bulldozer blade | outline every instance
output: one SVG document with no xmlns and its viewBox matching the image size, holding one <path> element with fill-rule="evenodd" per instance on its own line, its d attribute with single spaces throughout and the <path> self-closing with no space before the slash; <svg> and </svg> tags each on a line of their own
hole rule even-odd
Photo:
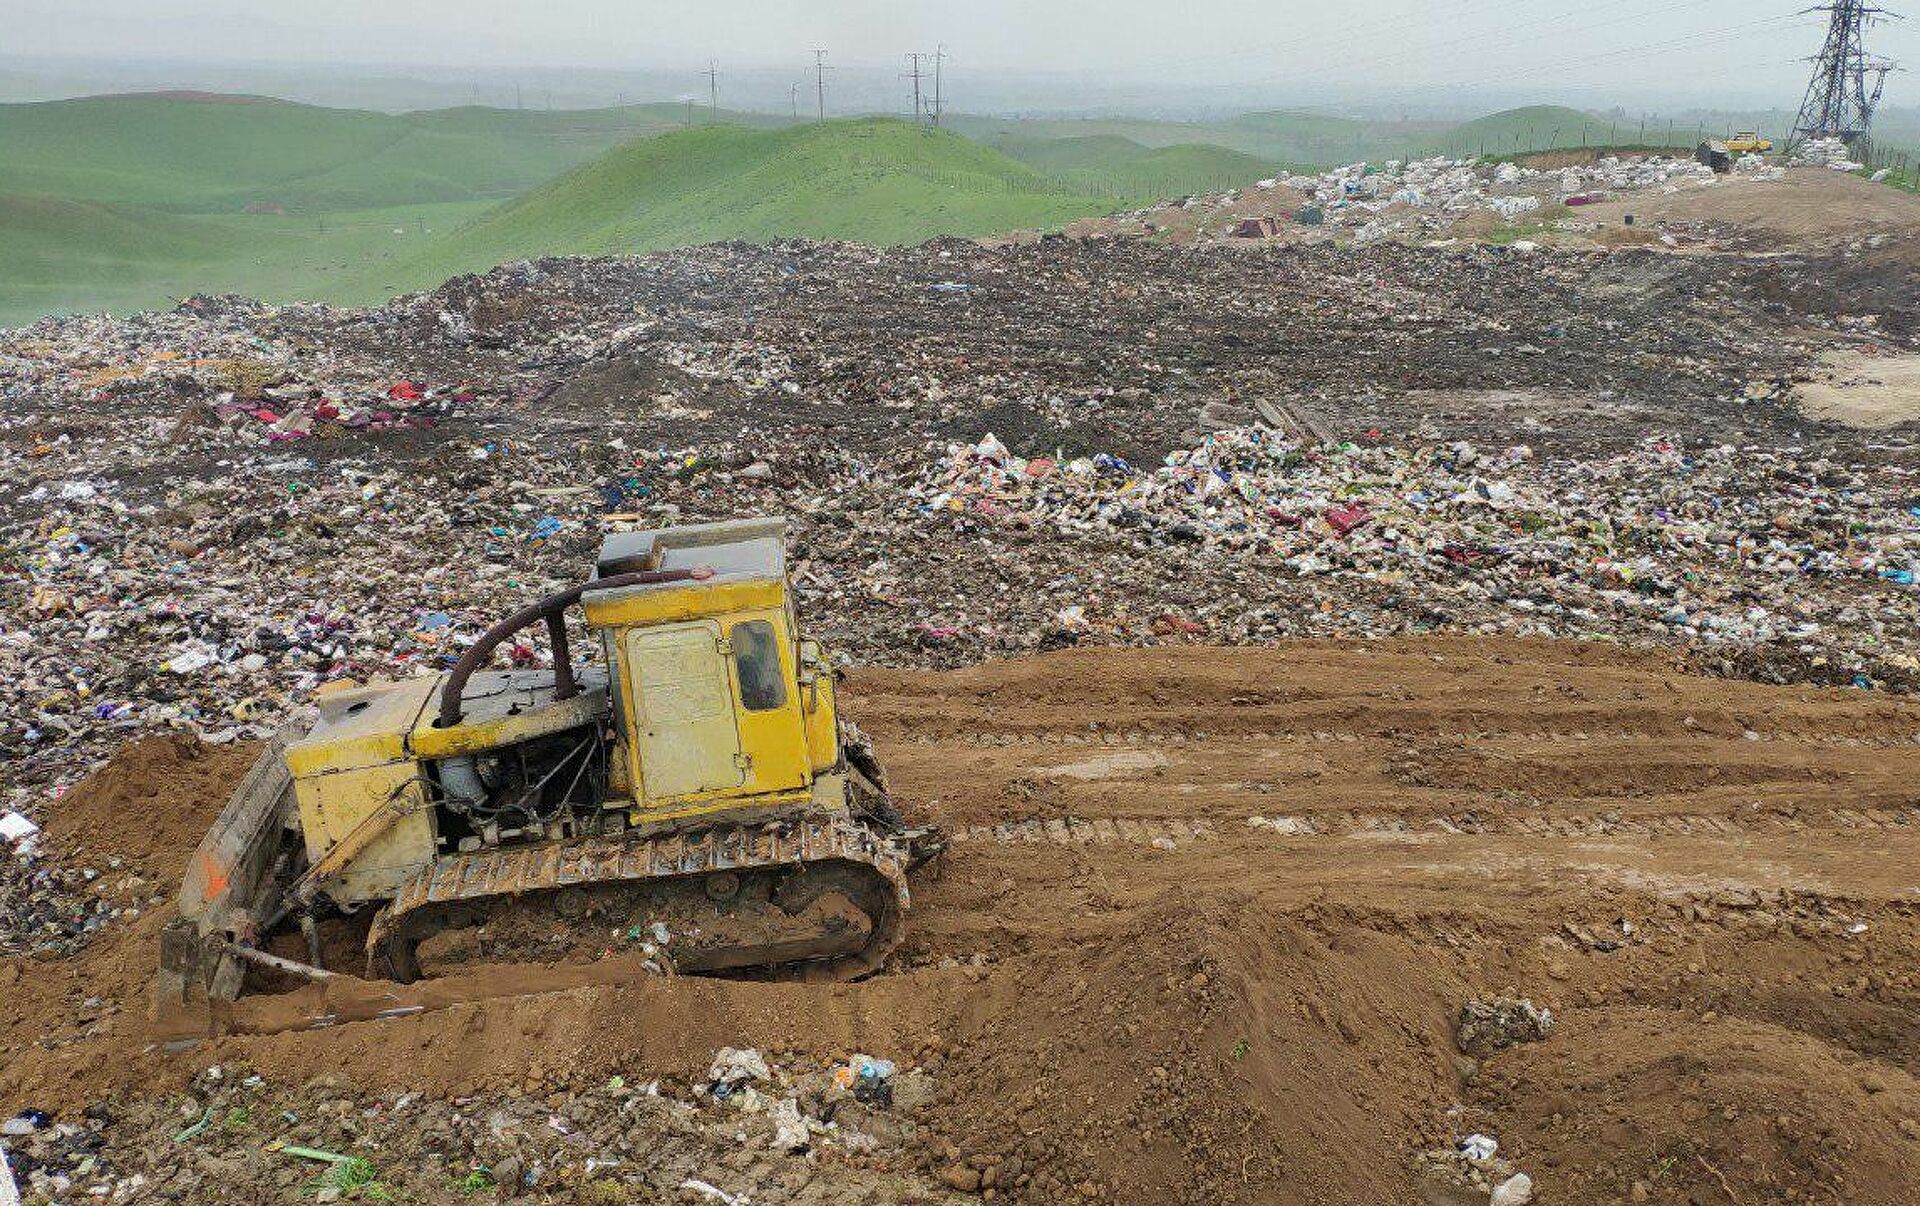
<svg viewBox="0 0 1920 1206">
<path fill-rule="evenodd" d="M 158 973 L 155 979 L 153 1021 L 166 1031 L 203 1030 L 213 1022 L 214 1004 L 236 998 L 246 970 L 230 951 L 230 943 L 252 941 L 257 920 L 273 908 L 277 900 L 281 847 L 293 814 L 293 791 L 284 751 L 295 730 L 290 724 L 269 741 L 190 859 L 177 900 L 178 915 L 162 932 Z"/>
</svg>

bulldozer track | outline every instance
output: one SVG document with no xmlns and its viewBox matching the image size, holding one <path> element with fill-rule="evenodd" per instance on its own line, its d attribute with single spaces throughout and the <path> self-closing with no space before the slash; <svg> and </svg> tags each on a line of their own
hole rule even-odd
<svg viewBox="0 0 1920 1206">
<path fill-rule="evenodd" d="M 838 978 L 852 978 L 876 970 L 898 941 L 909 898 L 906 876 L 907 854 L 858 822 L 840 817 L 745 825 L 719 825 L 658 835 L 568 842 L 441 857 L 406 882 L 376 922 L 367 942 L 370 952 L 419 921 L 430 907 L 518 897 L 573 886 L 689 879 L 713 873 L 846 865 L 868 869 L 888 886 L 892 903 L 874 918 L 870 941 L 861 949 L 829 961 L 821 970 Z"/>
<path fill-rule="evenodd" d="M 1745 817 L 1699 814 L 1670 814 L 1640 817 L 1610 817 L 1605 815 L 1507 816 L 1484 820 L 1458 816 L 1417 818 L 1357 813 L 1311 816 L 1252 817 L 1238 824 L 1189 818 L 1035 818 L 959 827 L 948 836 L 951 844 L 1050 844 L 1059 846 L 1184 844 L 1218 840 L 1230 834 L 1263 839 L 1396 835 L 1596 838 L 1716 837 L 1752 833 L 1798 833 L 1833 830 L 1871 832 L 1920 827 L 1920 806 L 1896 809 L 1838 809 L 1790 816 L 1769 813 Z"/>
</svg>

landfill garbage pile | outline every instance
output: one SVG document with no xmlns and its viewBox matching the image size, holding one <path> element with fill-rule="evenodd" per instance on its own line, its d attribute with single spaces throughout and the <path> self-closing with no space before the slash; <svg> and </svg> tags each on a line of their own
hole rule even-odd
<svg viewBox="0 0 1920 1206">
<path fill-rule="evenodd" d="M 500 614 L 580 579 L 605 531 L 751 513 L 788 515 L 799 600 L 815 629 L 854 662 L 944 666 L 1075 643 L 1265 642 L 1296 634 L 1521 633 L 1681 646 L 1723 673 L 1904 690 L 1913 684 L 1914 460 L 1910 443 L 1804 422 L 1783 399 L 1792 378 L 1829 346 L 1892 340 L 1845 297 L 1799 297 L 1781 286 L 1823 272 L 1822 261 L 1311 246 L 1237 253 L 1106 240 L 989 247 L 951 241 L 898 251 L 810 244 L 725 245 L 640 258 L 525 262 L 366 311 L 201 298 L 166 314 L 48 320 L 0 337 L 0 538 L 0 812 L 38 826 L 63 792 L 134 735 L 179 730 L 218 744 L 268 735 L 330 682 L 444 670 Z M 97 921 L 79 880 L 26 850 L 0 858 L 9 951 L 74 941 Z M 1313 422 L 1261 428 L 1251 404 L 1271 399 Z M 1204 437 L 1198 415 L 1219 403 L 1245 416 Z M 543 635 L 504 652 L 518 666 L 544 664 Z"/>
<path fill-rule="evenodd" d="M 1842 172 L 1856 172 L 1864 169 L 1864 164 L 1853 159 L 1846 141 L 1836 137 L 1807 139 L 1794 149 L 1794 159 L 1799 162 Z"/>
<path fill-rule="evenodd" d="M 860 1055 L 826 1064 L 797 1054 L 769 1063 L 749 1051 L 751 1069 L 719 1069 L 707 1083 L 616 1075 L 586 1086 L 531 1075 L 525 1085 L 455 1100 L 412 1093 L 363 1093 L 330 1077 L 299 1086 L 272 1082 L 241 1064 L 203 1068 L 185 1092 L 151 1101 L 94 1103 L 69 1117 L 29 1107 L 1 1124 L 0 1151 L 25 1201 L 205 1201 L 254 1185 L 294 1201 L 486 1200 L 736 1202 L 782 1200 L 824 1177 L 835 1194 L 812 1201 L 946 1201 L 945 1185 L 917 1170 L 910 1152 L 918 1127 L 904 1115 L 932 1095 L 935 1078 L 919 1067 L 898 1073 L 891 1062 Z"/>
<path fill-rule="evenodd" d="M 1674 186 L 1674 182 L 1713 180 L 1712 170 L 1688 158 L 1602 156 L 1591 163 L 1539 169 L 1511 161 L 1493 162 L 1480 159 L 1437 157 L 1408 161 L 1390 160 L 1375 166 L 1361 161 L 1314 176 L 1290 176 L 1276 182 L 1309 196 L 1324 208 L 1329 221 L 1337 221 L 1344 210 L 1373 214 L 1392 204 L 1446 211 L 1488 208 L 1508 218 L 1539 207 L 1543 200 L 1559 200 L 1603 190 L 1635 191 Z"/>
<path fill-rule="evenodd" d="M 1476 212 L 1490 213 L 1503 223 L 1539 222 L 1533 216 L 1552 206 L 1580 207 L 1594 202 L 1655 191 L 1665 193 L 1714 183 L 1713 170 L 1687 157 L 1607 155 L 1586 163 L 1544 168 L 1478 158 L 1432 157 L 1408 161 L 1358 162 L 1313 175 L 1291 175 L 1258 181 L 1250 191 L 1186 198 L 1177 204 L 1190 211 L 1234 208 L 1244 197 L 1256 199 L 1263 194 L 1299 199 L 1290 233 L 1320 238 L 1349 237 L 1364 244 L 1395 238 L 1438 238 L 1448 236 L 1460 219 Z M 1778 179 L 1779 170 L 1758 162 L 1745 170 L 1755 179 Z M 1131 216 L 1159 228 L 1166 206 Z M 1557 215 L 1551 220 L 1573 230 L 1579 223 Z M 1248 229 L 1240 234 L 1270 234 L 1266 229 Z"/>
<path fill-rule="evenodd" d="M 1524 445 L 1485 455 L 1464 441 L 1431 449 L 1379 446 L 1302 447 L 1263 429 L 1223 432 L 1146 472 L 1109 456 L 1068 461 L 1016 457 L 995 437 L 954 447 L 907 492 L 921 502 L 928 526 L 976 523 L 1118 542 L 1205 570 L 1204 552 L 1256 559 L 1273 575 L 1274 607 L 1250 596 L 1233 601 L 1246 609 L 1201 608 L 1207 623 L 1175 619 L 1173 629 L 1238 639 L 1287 633 L 1446 627 L 1488 633 L 1686 643 L 1708 662 L 1798 664 L 1800 677 L 1865 686 L 1920 686 L 1916 621 L 1920 621 L 1920 481 L 1910 469 L 1890 468 L 1874 473 L 1763 449 L 1720 446 L 1690 452 L 1659 438 L 1619 457 L 1540 459 Z M 1100 623 L 1119 640 L 1139 636 L 1142 618 L 1121 600 L 1108 599 Z M 1095 626 L 1088 603 L 1075 603 L 1059 619 L 1074 633 Z M 1369 586 L 1380 592 L 1385 614 L 1351 608 Z"/>
</svg>

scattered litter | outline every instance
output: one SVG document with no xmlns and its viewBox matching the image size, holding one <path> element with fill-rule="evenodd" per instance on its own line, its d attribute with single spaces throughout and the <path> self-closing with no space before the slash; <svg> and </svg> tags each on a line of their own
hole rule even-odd
<svg viewBox="0 0 1920 1206">
<path fill-rule="evenodd" d="M 754 1049 L 736 1049 L 728 1047 L 718 1050 L 710 1067 L 708 1081 L 710 1089 L 717 1095 L 724 1095 L 754 1081 L 765 1081 L 771 1078 L 771 1073 L 763 1057 Z"/>
<path fill-rule="evenodd" d="M 1509 1047 L 1543 1039 L 1555 1023 L 1551 1010 L 1536 1007 L 1530 1000 L 1507 997 L 1497 997 L 1488 999 L 1470 999 L 1463 1005 L 1456 1035 L 1457 1046 L 1464 1054 L 1480 1058 Z"/>
<path fill-rule="evenodd" d="M 0 839 L 12 845 L 17 854 L 28 855 L 33 853 L 36 836 L 40 831 L 39 826 L 26 817 L 16 812 L 9 811 L 0 816 Z"/>
<path fill-rule="evenodd" d="M 1530 1177 L 1524 1173 L 1516 1173 L 1496 1186 L 1491 1195 L 1489 1206 L 1525 1206 L 1533 1199 L 1533 1184 Z"/>
<path fill-rule="evenodd" d="M 727 1206 L 742 1206 L 750 1200 L 744 1195 L 737 1196 L 723 1191 L 703 1180 L 689 1178 L 680 1183 L 679 1188 L 697 1193 L 704 1199 L 723 1203 Z"/>
<path fill-rule="evenodd" d="M 769 1116 L 774 1128 L 774 1146 L 780 1150 L 789 1153 L 804 1150 L 810 1143 L 809 1129 L 802 1116 L 797 1102 L 791 1098 L 783 1098 L 774 1104 L 769 1111 Z"/>
<path fill-rule="evenodd" d="M 278 1150 L 283 1154 L 306 1160 L 337 1164 L 343 1164 L 352 1161 L 356 1157 L 314 1148 L 294 1145 L 283 1145 Z"/>
</svg>

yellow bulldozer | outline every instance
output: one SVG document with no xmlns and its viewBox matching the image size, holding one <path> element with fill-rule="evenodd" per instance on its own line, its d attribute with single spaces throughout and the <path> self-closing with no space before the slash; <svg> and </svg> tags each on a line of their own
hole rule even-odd
<svg viewBox="0 0 1920 1206">
<path fill-rule="evenodd" d="M 586 583 L 532 603 L 490 627 L 446 673 L 325 693 L 312 728 L 271 742 L 195 852 L 162 943 L 159 1009 L 237 998 L 251 978 L 329 978 L 320 930 L 364 925 L 364 974 L 406 983 L 434 973 L 421 951 L 437 937 L 477 927 L 573 928 L 603 946 L 609 933 L 645 936 L 649 953 L 674 972 L 853 978 L 875 970 L 899 941 L 909 900 L 907 872 L 939 851 L 938 832 L 904 827 L 868 741 L 838 715 L 828 654 L 800 631 L 787 577 L 782 520 L 740 520 L 609 535 Z M 551 642 L 551 670 L 487 670 L 503 643 L 540 624 Z M 577 604 L 603 652 L 592 664 L 574 665 L 564 615 Z"/>
</svg>

